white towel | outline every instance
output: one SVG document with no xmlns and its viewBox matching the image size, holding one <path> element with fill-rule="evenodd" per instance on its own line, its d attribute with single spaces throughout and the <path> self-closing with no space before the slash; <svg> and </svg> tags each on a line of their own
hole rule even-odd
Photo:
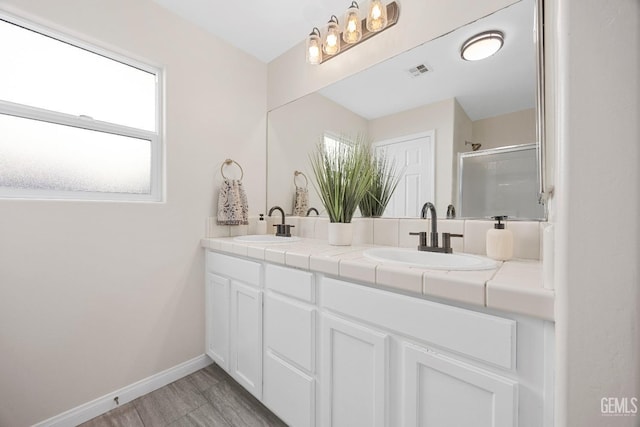
<svg viewBox="0 0 640 427">
<path fill-rule="evenodd" d="M 309 198 L 308 189 L 305 187 L 300 187 L 296 186 L 295 199 L 294 201 L 293 216 L 305 216 L 308 210 Z"/>
<path fill-rule="evenodd" d="M 234 180 L 224 179 L 220 189 L 218 200 L 218 204 L 217 225 L 248 225 L 248 206 L 246 194 L 241 180 Z"/>
</svg>

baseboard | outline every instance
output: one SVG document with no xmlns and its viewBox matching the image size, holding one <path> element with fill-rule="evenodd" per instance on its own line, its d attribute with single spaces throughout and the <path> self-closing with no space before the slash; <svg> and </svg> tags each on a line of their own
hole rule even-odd
<svg viewBox="0 0 640 427">
<path fill-rule="evenodd" d="M 122 388 L 48 419 L 34 425 L 34 427 L 73 427 L 105 413 L 117 407 L 127 403 L 141 396 L 151 392 L 179 379 L 205 367 L 212 363 L 210 358 L 204 354 Z M 118 397 L 119 405 L 115 403 L 114 398 Z"/>
</svg>

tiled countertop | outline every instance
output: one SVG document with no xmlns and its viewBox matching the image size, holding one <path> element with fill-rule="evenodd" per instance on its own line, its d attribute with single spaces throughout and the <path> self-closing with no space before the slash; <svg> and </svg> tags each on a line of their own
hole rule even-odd
<svg viewBox="0 0 640 427">
<path fill-rule="evenodd" d="M 404 292 L 420 294 L 435 297 L 522 314 L 547 320 L 554 321 L 554 290 L 543 288 L 542 277 L 542 267 L 540 261 L 520 260 L 513 260 L 501 263 L 497 269 L 478 271 L 454 271 L 432 270 L 376 261 L 364 256 L 363 251 L 374 245 L 344 246 L 331 246 L 324 240 L 308 239 L 304 238 L 294 242 L 282 244 L 264 243 L 240 243 L 231 238 L 206 238 L 201 240 L 201 247 L 228 253 L 331 275 L 346 279 L 365 282 L 381 286 L 388 289 L 398 289 Z"/>
</svg>

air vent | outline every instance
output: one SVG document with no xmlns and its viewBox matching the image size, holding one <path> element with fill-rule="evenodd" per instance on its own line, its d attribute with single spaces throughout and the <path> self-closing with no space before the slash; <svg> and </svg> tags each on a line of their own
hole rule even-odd
<svg viewBox="0 0 640 427">
<path fill-rule="evenodd" d="M 423 64 L 421 64 L 408 70 L 408 71 L 413 77 L 417 77 L 422 75 L 423 74 L 428 72 L 430 70 Z"/>
</svg>

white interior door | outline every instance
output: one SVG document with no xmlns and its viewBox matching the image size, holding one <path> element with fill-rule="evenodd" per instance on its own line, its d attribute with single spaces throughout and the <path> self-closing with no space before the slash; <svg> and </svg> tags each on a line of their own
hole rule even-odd
<svg viewBox="0 0 640 427">
<path fill-rule="evenodd" d="M 435 133 L 433 130 L 424 133 L 381 141 L 374 143 L 375 153 L 384 152 L 389 159 L 395 162 L 397 170 L 404 172 L 396 190 L 387 207 L 383 216 L 388 217 L 416 217 L 420 215 L 420 210 L 423 204 L 428 201 L 435 202 L 435 176 L 434 153 Z"/>
</svg>

